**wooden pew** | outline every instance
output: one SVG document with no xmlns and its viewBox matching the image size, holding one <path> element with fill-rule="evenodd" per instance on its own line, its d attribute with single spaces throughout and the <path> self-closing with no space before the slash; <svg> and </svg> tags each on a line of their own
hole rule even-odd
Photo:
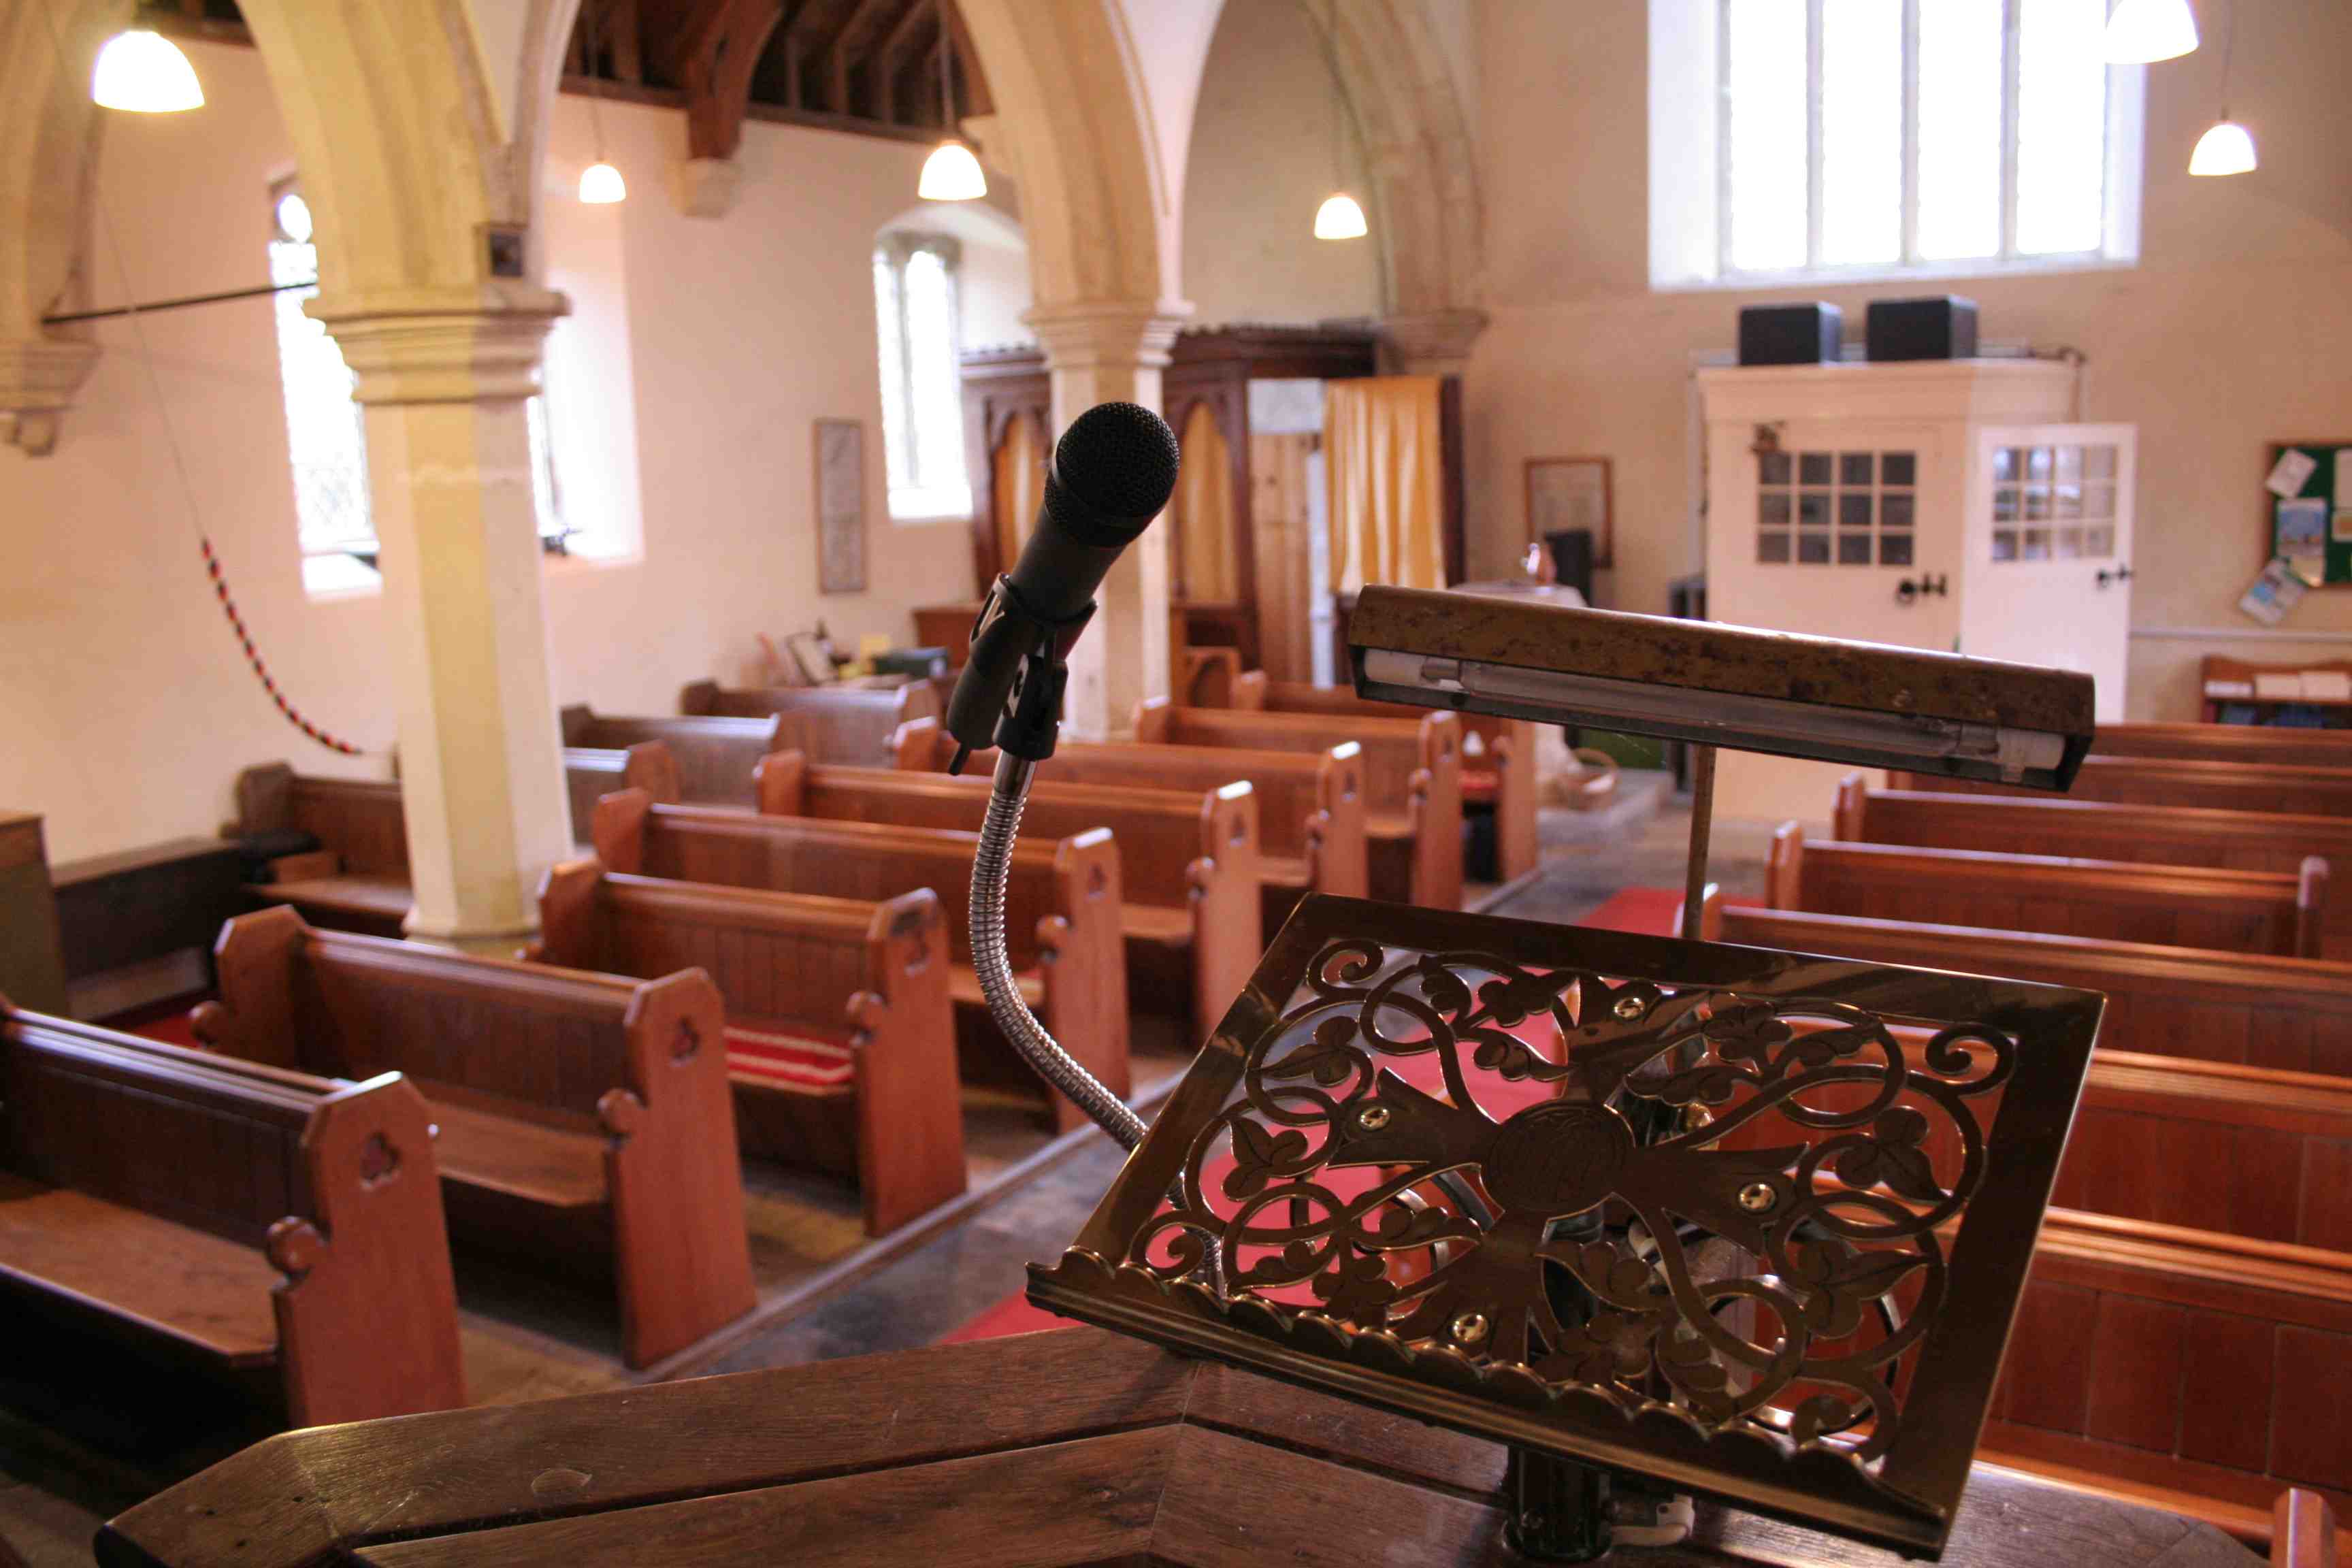
<svg viewBox="0 0 2352 1568">
<path fill-rule="evenodd" d="M 1249 783 L 1234 782 L 1201 792 L 1045 782 L 1034 784 L 1023 817 L 1024 831 L 1045 839 L 1066 838 L 1100 826 L 1113 833 L 1120 862 L 1123 928 L 1130 998 L 1183 1019 L 1192 1041 L 1202 1040 L 1244 988 L 1263 952 L 1258 801 Z M 789 752 L 765 761 L 760 774 L 760 810 L 776 816 L 977 832 L 983 821 L 992 786 L 986 774 L 958 776 L 820 765 Z"/>
<path fill-rule="evenodd" d="M 1266 934 L 1279 929 L 1305 891 L 1368 897 L 1361 747 L 1352 741 L 1314 753 L 1124 743 L 1097 744 L 1063 741 L 1038 771 L 1038 784 L 1123 786 L 1205 791 L 1236 781 L 1248 783 L 1260 799 L 1260 865 L 1265 891 L 1262 927 Z M 920 720 L 903 727 L 893 742 L 893 764 L 900 770 L 943 773 L 956 748 L 937 720 Z M 993 750 L 972 753 L 966 774 L 986 779 L 995 764 Z"/>
<path fill-rule="evenodd" d="M 2072 1479 L 2113 1478 L 2132 1492 L 2170 1494 L 2168 1504 L 2248 1536 L 2261 1531 L 2275 1493 L 2289 1484 L 2320 1488 L 2340 1502 L 2352 1493 L 2352 1461 L 2346 1453 L 2343 1413 L 2352 1406 L 2352 1255 L 2053 1207 L 2046 1215 L 2002 1373 L 1979 1447 L 1979 1459 Z"/>
<path fill-rule="evenodd" d="M 917 718 L 940 718 L 944 710 L 937 689 L 924 681 L 892 689 L 833 686 L 797 688 L 723 689 L 713 680 L 699 680 L 682 689 L 679 704 L 681 714 L 764 718 L 782 714 L 786 728 L 777 735 L 780 745 L 800 750 L 821 762 L 869 766 L 887 765 L 891 738 L 899 726 Z"/>
<path fill-rule="evenodd" d="M 1461 711 L 1457 716 L 1463 727 L 1462 793 L 1465 805 L 1483 805 L 1494 810 L 1498 880 L 1507 882 L 1535 869 L 1540 857 L 1538 831 L 1537 729 L 1533 722 Z M 1272 681 L 1263 670 L 1244 672 L 1234 679 L 1232 707 L 1244 710 L 1408 720 L 1417 720 L 1428 710 L 1361 699 L 1349 687 L 1323 688 L 1306 683 Z"/>
<path fill-rule="evenodd" d="M 2313 857 L 2294 875 L 1833 841 L 1808 845 L 1797 823 L 1777 829 L 1767 864 L 1767 903 L 1775 908 L 2003 930 L 2022 930 L 2229 952 L 2315 957 L 2320 950 L 2328 863 Z"/>
<path fill-rule="evenodd" d="M 2352 817 L 2352 765 L 2323 766 L 2267 763 L 2102 755 L 2095 753 L 2085 758 L 2069 794 L 2072 799 L 2148 806 L 2190 807 Z M 1889 773 L 1889 787 L 1945 793 L 2008 795 L 2043 794 L 1988 782 L 1897 771 Z"/>
<path fill-rule="evenodd" d="M 749 806 L 752 800 L 751 773 L 761 757 L 796 742 L 786 732 L 798 733 L 777 713 L 746 717 L 707 716 L 615 716 L 596 713 L 584 704 L 563 708 L 559 717 L 566 747 L 625 748 L 641 742 L 657 741 L 667 746 L 677 770 L 677 799 L 689 803 Z"/>
<path fill-rule="evenodd" d="M 625 788 L 642 788 L 655 800 L 675 803 L 681 798 L 679 774 L 676 761 L 665 742 L 650 740 L 618 749 L 566 745 L 563 754 L 571 828 L 574 844 L 585 844 L 591 828 L 594 802 L 604 795 Z"/>
<path fill-rule="evenodd" d="M 1362 745 L 1371 892 L 1374 898 L 1448 910 L 1459 909 L 1462 896 L 1461 751 L 1459 719 L 1451 712 L 1431 711 L 1412 721 L 1177 707 L 1154 698 L 1138 706 L 1135 739 L 1145 743 L 1318 752 L 1351 739 Z"/>
<path fill-rule="evenodd" d="M 635 792 L 622 792 L 599 804 L 593 843 L 599 858 L 609 870 L 688 881 L 879 901 L 923 888 L 938 893 L 949 922 L 951 947 L 950 995 L 956 1004 L 963 1076 L 1043 1089 L 1034 1074 L 1013 1054 L 989 1021 L 971 957 L 968 889 L 977 833 L 756 816 L 711 807 L 658 805 Z M 1121 873 L 1117 845 L 1108 832 L 1097 829 L 1062 840 L 1024 839 L 1016 846 L 1008 880 L 1006 930 L 1011 958 L 1024 995 L 1047 1028 L 1103 1083 L 1123 1098 L 1130 1092 L 1128 988 L 1121 925 Z M 1056 1092 L 1047 1097 L 1056 1127 L 1066 1131 L 1087 1122 L 1084 1112 Z"/>
<path fill-rule="evenodd" d="M 2138 806 L 2052 798 L 2021 798 L 1868 789 L 1857 773 L 1840 785 L 1833 831 L 1840 840 L 2025 854 L 2084 856 L 2111 860 L 2295 873 L 2309 856 L 2352 865 L 2352 821 L 2336 817 L 2190 807 Z M 2323 932 L 2322 956 L 2352 960 L 2352 884 L 2330 888 L 2331 900 Z"/>
<path fill-rule="evenodd" d="M 78 1314 L 87 1314 L 153 1351 L 234 1381 L 274 1380 L 290 1425 L 308 1426 L 460 1406 L 465 1401 L 455 1296 L 428 1107 L 415 1087 L 394 1073 L 351 1084 L 235 1062 L 58 1018 L 13 1010 L 0 998 L 0 1100 L 8 1113 L 0 1145 L 0 1281 Z"/>
<path fill-rule="evenodd" d="M 2258 763 L 2305 766 L 2352 767 L 2352 729 L 2326 730 L 2274 726 L 2185 722 L 2181 723 L 2126 723 L 2099 727 L 2093 741 L 2092 755 L 2103 756 Z"/>
<path fill-rule="evenodd" d="M 530 956 L 561 966 L 648 979 L 695 968 L 711 976 L 726 1006 L 726 1054 L 740 1145 L 747 1153 L 841 1173 L 857 1183 L 869 1235 L 890 1231 L 964 1191 L 967 1181 L 943 918 L 938 899 L 927 889 L 877 903 L 609 874 L 593 859 L 554 867 L 540 889 L 542 935 Z"/>
<path fill-rule="evenodd" d="M 1703 930 L 1707 940 L 1925 967 L 1981 973 L 2102 991 L 2109 997 L 2101 1039 L 2131 1051 L 2299 1072 L 2352 1076 L 2352 966 L 2315 960 L 2238 954 L 2147 944 L 1780 910 L 1724 903 L 1710 891 Z"/>
<path fill-rule="evenodd" d="M 404 823 L 398 781 L 331 778 L 297 774 L 288 763 L 250 766 L 240 773 L 236 787 L 236 818 L 230 834 L 236 837 L 293 832 L 312 835 L 322 847 L 313 856 L 290 857 L 279 863 L 279 879 L 250 889 L 255 902 L 292 905 L 311 923 L 377 935 L 396 936 L 413 902 Z"/>
<path fill-rule="evenodd" d="M 269 1065 L 344 1078 L 403 1071 L 428 1097 L 438 1126 L 441 1180 L 455 1229 L 494 1247 L 569 1260 L 585 1249 L 606 1260 L 616 1280 L 627 1364 L 646 1366 L 747 1311 L 754 1304 L 724 1049 L 722 1004 L 708 975 L 693 971 L 641 983 L 309 928 L 292 910 L 274 909 L 230 921 L 215 948 L 221 998 L 194 1011 L 196 1035 L 217 1050 Z"/>
</svg>

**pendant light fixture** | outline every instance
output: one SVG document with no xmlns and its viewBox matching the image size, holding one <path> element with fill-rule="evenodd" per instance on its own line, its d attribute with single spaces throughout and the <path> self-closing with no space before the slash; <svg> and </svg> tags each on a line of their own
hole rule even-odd
<svg viewBox="0 0 2352 1568">
<path fill-rule="evenodd" d="M 1340 81 L 1336 54 L 1336 16 L 1337 0 L 1333 2 L 1322 30 L 1332 110 L 1334 191 L 1318 207 L 1312 232 L 1317 239 L 1339 241 L 1363 237 L 1369 231 L 1362 205 L 1345 189 L 1343 141 L 1346 119 L 1346 102 Z"/>
<path fill-rule="evenodd" d="M 2149 63 L 2185 56 L 2199 47 L 2199 32 L 2188 0 L 2120 0 L 2107 19 L 2103 37 L 2103 57 L 2106 62 L 2116 64 Z"/>
<path fill-rule="evenodd" d="M 982 167 L 970 148 L 956 136 L 952 74 L 953 35 L 948 7 L 950 0 L 935 0 L 940 29 L 941 122 L 948 135 L 927 159 L 919 176 L 918 195 L 920 199 L 946 202 L 975 200 L 988 194 Z"/>
<path fill-rule="evenodd" d="M 150 29 L 129 29 L 112 36 L 101 47 L 95 60 L 90 89 L 93 101 L 101 107 L 137 112 L 176 112 L 201 108 L 206 101 L 191 63 L 176 44 Z"/>
<path fill-rule="evenodd" d="M 577 198 L 584 205 L 612 205 L 625 201 L 626 195 L 625 181 L 618 169 L 607 160 L 603 141 L 599 109 L 602 93 L 602 78 L 596 35 L 596 21 L 600 0 L 584 0 L 586 39 L 586 66 L 590 79 L 590 110 L 593 136 L 596 150 L 595 161 L 583 171 L 578 184 Z"/>
<path fill-rule="evenodd" d="M 2200 176 L 2222 176 L 2252 172 L 2257 166 L 2256 146 L 2247 128 L 2231 120 L 2228 104 L 2234 43 L 2235 5 L 2233 0 L 2225 30 L 2221 113 L 2219 121 L 2205 132 L 2194 148 L 2189 167 L 2189 174 Z"/>
</svg>

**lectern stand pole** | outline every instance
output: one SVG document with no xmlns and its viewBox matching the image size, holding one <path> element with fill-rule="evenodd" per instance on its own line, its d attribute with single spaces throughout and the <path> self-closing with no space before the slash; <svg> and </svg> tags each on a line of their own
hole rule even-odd
<svg viewBox="0 0 2352 1568">
<path fill-rule="evenodd" d="M 1692 816 L 1689 836 L 1685 895 L 1679 936 L 1685 941 L 1700 941 L 1701 910 L 1709 858 L 1717 748 L 1710 744 L 1694 744 L 1691 748 L 1692 781 Z"/>
</svg>

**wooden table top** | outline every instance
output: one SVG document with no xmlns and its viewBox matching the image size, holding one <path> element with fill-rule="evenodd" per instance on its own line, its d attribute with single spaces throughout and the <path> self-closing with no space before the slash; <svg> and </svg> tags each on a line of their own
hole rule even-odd
<svg viewBox="0 0 2352 1568">
<path fill-rule="evenodd" d="M 1121 1562 L 1214 1565 L 1505 1564 L 1524 1562 L 1501 1542 L 1502 1448 L 1088 1328 L 874 1357 L 289 1433 L 261 1443 L 123 1514 L 100 1533 L 98 1559 L 109 1568 L 288 1567 L 338 1560 L 406 1568 L 900 1563 L 982 1568 Z M 2244 1567 L 2260 1560 L 2211 1527 L 1980 1467 L 1972 1479 L 1943 1562 L 1969 1568 Z M 1801 1528 L 1702 1503 L 1691 1544 L 1638 1554 L 1643 1564 L 1892 1565 L 1899 1557 Z"/>
</svg>

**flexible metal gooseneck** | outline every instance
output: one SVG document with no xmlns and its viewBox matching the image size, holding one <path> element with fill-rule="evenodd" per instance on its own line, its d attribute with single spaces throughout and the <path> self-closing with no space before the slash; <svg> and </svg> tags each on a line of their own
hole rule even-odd
<svg viewBox="0 0 2352 1568">
<path fill-rule="evenodd" d="M 1076 1103 L 1125 1149 L 1133 1151 L 1146 1131 L 1141 1119 L 1083 1066 L 1040 1024 L 1022 997 L 1009 959 L 1005 928 L 1005 895 L 1010 862 L 1036 763 L 1001 751 L 974 862 L 970 898 L 971 950 L 979 982 L 991 1017 L 1024 1058 L 1047 1081 Z"/>
</svg>

